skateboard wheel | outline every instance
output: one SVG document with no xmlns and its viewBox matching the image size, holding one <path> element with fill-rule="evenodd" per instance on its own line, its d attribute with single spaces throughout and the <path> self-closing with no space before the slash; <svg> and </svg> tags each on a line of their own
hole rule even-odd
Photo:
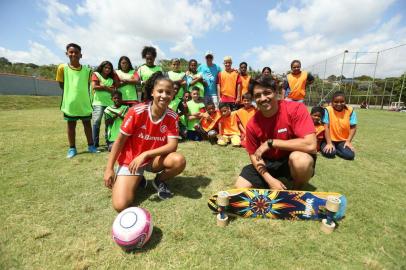
<svg viewBox="0 0 406 270">
<path fill-rule="evenodd" d="M 327 224 L 327 219 L 322 219 L 321 228 L 322 231 L 327 234 L 331 234 L 334 230 L 336 226 L 336 225 L 333 221 L 331 224 Z"/>
<path fill-rule="evenodd" d="M 331 212 L 335 213 L 338 212 L 339 208 L 340 208 L 341 200 L 338 198 L 334 196 L 328 196 L 327 198 L 326 205 L 326 209 Z"/>
<path fill-rule="evenodd" d="M 217 200 L 217 204 L 218 206 L 222 206 L 224 207 L 229 205 L 229 195 L 228 193 L 224 191 L 220 191 L 218 194 Z"/>
<path fill-rule="evenodd" d="M 226 214 L 225 217 L 222 219 L 220 214 L 218 214 L 217 217 L 217 225 L 221 227 L 224 227 L 228 225 L 228 217 Z"/>
</svg>

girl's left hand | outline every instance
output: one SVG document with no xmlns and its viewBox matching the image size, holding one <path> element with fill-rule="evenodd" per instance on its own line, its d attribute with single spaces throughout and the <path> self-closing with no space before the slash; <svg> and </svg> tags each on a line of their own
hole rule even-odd
<svg viewBox="0 0 406 270">
<path fill-rule="evenodd" d="M 355 150 L 355 149 L 352 144 L 353 143 L 349 142 L 346 141 L 343 147 L 346 148 L 347 146 L 350 150 L 354 152 Z"/>
<path fill-rule="evenodd" d="M 146 152 L 142 153 L 134 159 L 132 161 L 129 165 L 128 167 L 130 172 L 133 174 L 135 174 L 146 158 L 147 157 L 145 153 Z"/>
</svg>

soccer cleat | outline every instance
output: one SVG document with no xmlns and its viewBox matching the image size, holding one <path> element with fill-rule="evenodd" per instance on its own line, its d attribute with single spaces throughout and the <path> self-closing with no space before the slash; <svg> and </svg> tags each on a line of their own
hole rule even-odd
<svg viewBox="0 0 406 270">
<path fill-rule="evenodd" d="M 88 152 L 91 153 L 99 153 L 100 152 L 94 145 L 90 145 L 89 147 L 88 145 Z"/>
<path fill-rule="evenodd" d="M 77 155 L 77 151 L 76 148 L 70 148 L 68 149 L 67 158 L 72 158 Z"/>
<path fill-rule="evenodd" d="M 173 195 L 164 182 L 157 180 L 158 174 L 152 182 L 153 187 L 157 190 L 158 194 L 158 197 L 163 200 L 171 198 Z"/>
</svg>

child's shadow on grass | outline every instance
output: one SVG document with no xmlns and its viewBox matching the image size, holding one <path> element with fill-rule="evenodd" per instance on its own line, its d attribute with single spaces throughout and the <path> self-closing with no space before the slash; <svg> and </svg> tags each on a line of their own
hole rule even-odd
<svg viewBox="0 0 406 270">
<path fill-rule="evenodd" d="M 316 187 L 309 182 L 305 184 L 301 190 L 305 191 L 309 191 L 312 192 L 317 190 L 317 187 Z M 288 190 L 293 190 L 293 183 L 284 178 L 282 178 L 278 180 L 280 180 L 284 183 Z"/>
<path fill-rule="evenodd" d="M 181 176 L 176 177 L 168 182 L 168 186 L 170 190 L 174 193 L 174 196 L 180 196 L 187 197 L 193 199 L 198 199 L 202 197 L 202 193 L 198 191 L 199 188 L 208 186 L 211 181 L 211 179 L 207 177 L 198 175 L 200 176 L 189 177 Z M 156 194 L 157 192 L 152 185 L 152 181 L 148 181 L 148 185 L 147 188 L 138 187 L 135 198 L 134 205 L 140 205 L 144 201 L 148 199 L 156 202 L 162 201 Z"/>
<path fill-rule="evenodd" d="M 210 184 L 211 180 L 211 179 L 205 176 L 200 175 L 196 175 L 198 176 L 188 177 L 183 176 L 175 177 L 172 181 L 168 182 L 172 191 L 174 192 L 175 196 L 181 196 L 193 199 L 198 199 L 202 198 L 202 193 L 198 191 L 199 188 L 208 186 Z"/>
<path fill-rule="evenodd" d="M 316 189 L 318 188 L 310 183 L 306 183 L 303 188 L 304 191 L 310 191 L 312 192 L 318 190 Z"/>
</svg>

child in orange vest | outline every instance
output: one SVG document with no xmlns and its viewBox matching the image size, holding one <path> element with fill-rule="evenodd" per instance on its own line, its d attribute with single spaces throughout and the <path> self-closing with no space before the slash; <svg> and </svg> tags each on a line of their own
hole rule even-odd
<svg viewBox="0 0 406 270">
<path fill-rule="evenodd" d="M 241 85 L 241 89 L 240 87 L 241 92 L 239 96 L 240 96 L 240 100 L 237 101 L 243 103 L 243 95 L 249 92 L 249 83 L 251 79 L 251 77 L 247 72 L 247 68 L 248 66 L 246 62 L 241 62 L 239 66 L 240 75 Z"/>
<path fill-rule="evenodd" d="M 242 103 L 243 107 L 236 111 L 238 119 L 238 126 L 240 130 L 241 134 L 241 145 L 244 146 L 245 142 L 245 132 L 248 121 L 254 116 L 257 110 L 256 109 L 252 104 L 252 97 L 250 93 L 245 93 L 242 97 Z"/>
<path fill-rule="evenodd" d="M 240 96 L 241 80 L 238 71 L 232 68 L 232 60 L 230 56 L 224 57 L 224 62 L 225 70 L 218 73 L 217 84 L 218 95 L 221 103 L 228 103 L 232 110 L 236 109 L 236 103 L 238 103 Z"/>
<path fill-rule="evenodd" d="M 205 111 L 206 112 L 202 113 L 202 118 L 201 118 L 199 130 L 203 137 L 205 139 L 209 140 L 210 143 L 215 144 L 217 140 L 218 130 L 218 124 L 220 117 L 221 119 L 221 115 L 220 111 L 216 110 L 215 105 L 213 101 L 208 101 L 205 106 Z"/>
<path fill-rule="evenodd" d="M 355 111 L 350 107 L 346 105 L 344 92 L 338 91 L 334 93 L 332 100 L 332 105 L 327 107 L 325 110 L 325 114 L 322 122 L 325 124 L 325 134 L 326 142 L 321 143 L 321 153 L 328 158 L 334 158 L 336 154 L 346 160 L 353 160 L 355 156 L 354 150 L 355 150 L 352 144 L 353 137 L 355 136 L 357 123 L 357 119 Z"/>
<path fill-rule="evenodd" d="M 283 85 L 282 96 L 291 101 L 304 102 L 305 97 L 306 93 L 306 86 L 314 82 L 314 77 L 309 73 L 305 71 L 301 71 L 301 62 L 298 60 L 293 60 L 291 63 L 291 72 L 287 76 L 287 81 L 285 81 Z"/>
<path fill-rule="evenodd" d="M 232 146 L 237 147 L 241 145 L 240 132 L 238 127 L 237 112 L 235 111 L 231 112 L 230 104 L 226 103 L 220 103 L 219 107 L 221 113 L 221 117 L 219 121 L 219 134 L 217 144 L 222 146 L 226 146 L 227 144 L 231 142 Z"/>
<path fill-rule="evenodd" d="M 311 116 L 313 120 L 314 125 L 316 130 L 317 146 L 317 151 L 320 151 L 320 146 L 321 142 L 325 140 L 325 134 L 324 136 L 325 130 L 325 128 L 321 120 L 323 119 L 324 113 L 324 108 L 323 108 L 319 106 L 316 106 L 312 108 L 311 112 Z"/>
</svg>

